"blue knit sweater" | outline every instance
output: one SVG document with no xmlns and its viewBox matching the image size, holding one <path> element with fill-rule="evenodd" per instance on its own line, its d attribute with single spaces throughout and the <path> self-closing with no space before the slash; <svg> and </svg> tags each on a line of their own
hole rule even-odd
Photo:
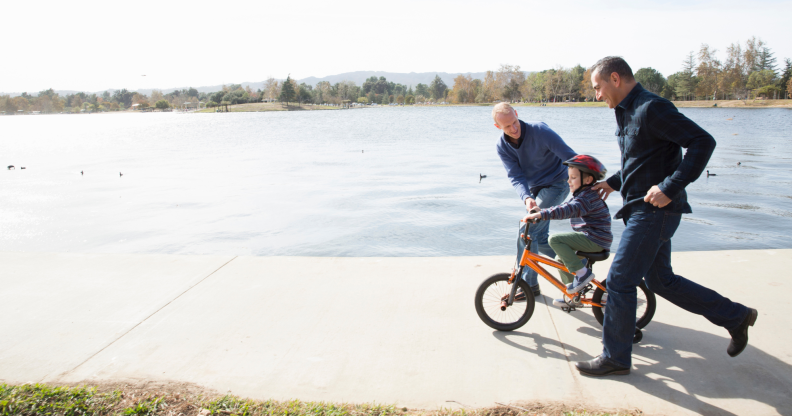
<svg viewBox="0 0 792 416">
<path fill-rule="evenodd" d="M 611 220 L 609 210 L 605 202 L 600 198 L 599 193 L 589 187 L 577 191 L 569 202 L 550 208 L 541 210 L 542 220 L 558 219 L 570 219 L 571 225 L 574 231 L 581 232 L 590 240 L 606 250 L 610 250 L 613 238 L 611 230 Z"/>
<path fill-rule="evenodd" d="M 506 133 L 502 134 L 497 146 L 497 151 L 507 172 L 509 178 L 523 203 L 528 196 L 534 199 L 536 196 L 531 193 L 530 188 L 552 185 L 559 181 L 567 179 L 567 167 L 562 163 L 577 154 L 565 143 L 561 137 L 542 122 L 525 122 L 520 119 L 521 131 L 521 136 L 516 147 L 505 138 Z"/>
</svg>

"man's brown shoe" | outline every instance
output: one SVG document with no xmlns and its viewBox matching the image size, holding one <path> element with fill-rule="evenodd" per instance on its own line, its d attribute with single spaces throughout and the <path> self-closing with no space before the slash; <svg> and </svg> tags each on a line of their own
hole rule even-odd
<svg viewBox="0 0 792 416">
<path fill-rule="evenodd" d="M 753 326 L 757 319 L 758 315 L 758 311 L 755 309 L 749 308 L 749 312 L 747 316 L 739 326 L 733 330 L 728 331 L 732 338 L 727 350 L 728 356 L 735 357 L 741 353 L 746 347 L 748 343 L 748 327 Z"/>
</svg>

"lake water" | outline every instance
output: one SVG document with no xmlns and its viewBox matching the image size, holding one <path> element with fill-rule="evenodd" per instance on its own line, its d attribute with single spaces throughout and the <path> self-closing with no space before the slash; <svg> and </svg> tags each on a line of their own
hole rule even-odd
<svg viewBox="0 0 792 416">
<path fill-rule="evenodd" d="M 499 134 L 493 126 L 488 107 L 390 108 L 332 111 L 204 114 L 161 113 L 0 117 L 0 165 L 16 165 L 17 170 L 0 170 L 0 251 L 118 253 L 221 254 L 269 256 L 453 256 L 514 254 L 517 225 L 524 211 L 494 150 Z M 776 248 L 792 248 L 792 111 L 785 109 L 681 109 L 716 138 L 718 145 L 708 167 L 715 177 L 701 177 L 687 188 L 694 213 L 686 216 L 673 241 L 674 251 Z M 519 108 L 521 119 L 546 121 L 577 152 L 595 155 L 613 172 L 619 168 L 619 152 L 613 132 L 616 126 L 612 110 L 601 108 L 535 108 Z M 554 221 L 550 231 L 569 231 L 568 221 Z M 622 203 L 615 192 L 608 201 L 613 213 Z M 614 220 L 616 242 L 624 225 Z M 479 183 L 479 174 L 489 175 Z"/>
</svg>

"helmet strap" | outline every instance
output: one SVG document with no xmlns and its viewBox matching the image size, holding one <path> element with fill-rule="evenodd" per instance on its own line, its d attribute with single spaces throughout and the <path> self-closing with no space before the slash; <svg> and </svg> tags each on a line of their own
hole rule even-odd
<svg viewBox="0 0 792 416">
<path fill-rule="evenodd" d="M 579 169 L 577 170 L 581 173 L 580 174 L 581 185 L 573 192 L 573 196 L 577 195 L 578 193 L 582 191 L 587 187 L 593 186 L 596 182 L 597 181 L 593 180 L 594 176 L 590 174 Z M 591 183 L 587 184 L 585 182 L 586 177 L 591 177 L 592 179 Z"/>
</svg>

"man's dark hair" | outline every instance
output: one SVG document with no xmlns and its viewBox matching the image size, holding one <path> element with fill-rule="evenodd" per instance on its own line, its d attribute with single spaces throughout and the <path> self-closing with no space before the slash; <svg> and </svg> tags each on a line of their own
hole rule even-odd
<svg viewBox="0 0 792 416">
<path fill-rule="evenodd" d="M 608 56 L 597 61 L 591 68 L 591 73 L 593 74 L 599 72 L 602 79 L 609 80 L 611 73 L 616 72 L 622 78 L 628 80 L 634 80 L 634 76 L 630 67 L 623 58 L 616 56 Z"/>
</svg>

